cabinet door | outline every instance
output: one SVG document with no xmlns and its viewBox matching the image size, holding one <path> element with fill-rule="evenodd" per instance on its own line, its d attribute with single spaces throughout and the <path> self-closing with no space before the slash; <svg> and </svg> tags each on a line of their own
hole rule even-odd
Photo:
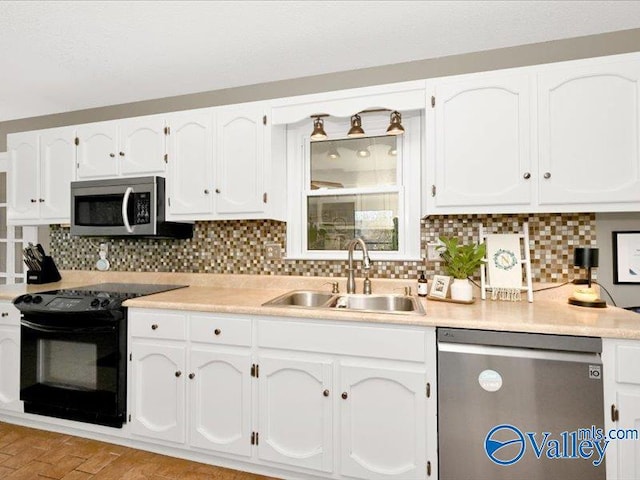
<svg viewBox="0 0 640 480">
<path fill-rule="evenodd" d="M 131 346 L 132 358 L 132 415 L 131 430 L 132 434 L 180 443 L 184 443 L 185 437 L 185 347 L 155 343 L 134 341 Z"/>
<path fill-rule="evenodd" d="M 435 86 L 435 145 L 431 151 L 435 151 L 435 179 L 431 180 L 435 187 L 431 192 L 435 207 L 471 207 L 471 211 L 485 211 L 484 207 L 498 206 L 529 205 L 532 199 L 532 179 L 530 149 L 530 107 L 529 78 L 525 75 L 503 75 L 463 81 L 445 81 Z"/>
<path fill-rule="evenodd" d="M 263 109 L 261 105 L 253 105 L 249 104 L 231 107 L 223 107 L 216 109 L 216 158 L 217 172 L 215 180 L 216 192 L 216 213 L 223 214 L 261 213 L 264 209 L 263 194 L 265 193 L 264 186 L 264 140 Z"/>
<path fill-rule="evenodd" d="M 566 67 L 541 73 L 538 80 L 539 118 L 540 204 L 601 204 L 601 210 L 611 203 L 640 202 L 640 125 L 638 117 L 640 113 L 640 63 L 636 60 L 580 67 Z"/>
<path fill-rule="evenodd" d="M 19 399 L 20 381 L 20 331 L 19 327 L 10 327 L 0 326 L 0 408 L 15 411 L 21 411 L 21 403 Z"/>
<path fill-rule="evenodd" d="M 212 178 L 213 161 L 212 148 L 213 135 L 212 120 L 212 112 L 208 110 L 204 112 L 190 112 L 175 114 L 170 117 L 168 121 L 170 132 L 168 137 L 169 147 L 167 188 L 169 193 L 168 204 L 168 211 L 171 216 L 189 216 L 189 219 L 195 219 L 200 214 L 207 215 L 212 213 L 212 199 L 213 195 Z"/>
<path fill-rule="evenodd" d="M 619 391 L 617 394 L 617 404 L 619 412 L 619 419 L 615 428 L 627 430 L 633 429 L 636 433 L 640 431 L 640 388 L 637 388 L 629 391 Z M 640 440 L 636 439 L 617 440 L 618 462 L 618 474 L 617 478 L 621 480 L 628 479 L 636 479 L 640 478 Z"/>
<path fill-rule="evenodd" d="M 258 455 L 260 459 L 327 472 L 332 471 L 332 451 L 333 447 L 332 428 L 332 366 L 330 361 L 305 360 L 273 357 L 261 357 L 259 364 L 259 434 Z"/>
<path fill-rule="evenodd" d="M 119 149 L 118 154 L 120 165 L 120 173 L 125 176 L 146 175 L 164 175 L 166 165 L 165 160 L 165 121 L 163 116 L 151 116 L 122 120 L 118 122 L 119 130 Z"/>
<path fill-rule="evenodd" d="M 40 137 L 40 193 L 39 197 L 40 207 L 40 219 L 65 223 L 70 222 L 70 183 L 75 179 L 76 147 L 74 143 L 75 135 L 75 127 L 66 128 L 44 131 Z"/>
<path fill-rule="evenodd" d="M 190 445 L 209 450 L 247 456 L 251 456 L 251 357 L 249 353 L 238 354 L 234 353 L 224 353 L 213 350 L 192 348 L 190 354 L 189 390 L 190 394 Z"/>
<path fill-rule="evenodd" d="M 86 179 L 112 177 L 117 176 L 118 172 L 117 137 L 117 123 L 114 121 L 110 121 L 78 126 L 76 132 L 79 139 L 77 151 L 77 179 Z"/>
<path fill-rule="evenodd" d="M 24 220 L 37 219 L 39 215 L 38 202 L 39 194 L 38 189 L 39 185 L 38 156 L 38 135 L 34 133 L 20 133 L 8 135 L 9 168 L 8 175 L 8 221 L 14 224 L 16 220 Z"/>
<path fill-rule="evenodd" d="M 341 474 L 362 479 L 384 479 L 395 478 L 405 480 L 422 479 L 426 478 L 425 373 L 421 371 L 368 367 L 353 365 L 343 365 L 341 369 L 340 411 L 341 439 Z"/>
</svg>

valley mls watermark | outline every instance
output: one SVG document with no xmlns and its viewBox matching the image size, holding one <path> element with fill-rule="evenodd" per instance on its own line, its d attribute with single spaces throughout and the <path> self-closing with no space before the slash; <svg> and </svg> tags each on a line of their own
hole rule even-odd
<svg viewBox="0 0 640 480">
<path fill-rule="evenodd" d="M 603 429 L 593 426 L 572 431 L 563 431 L 557 437 L 553 437 L 551 432 L 523 432 L 518 428 L 509 424 L 501 424 L 491 429 L 485 438 L 484 444 L 485 452 L 490 460 L 500 466 L 508 466 L 517 463 L 525 454 L 529 445 L 537 460 L 544 456 L 549 459 L 578 459 L 591 460 L 593 465 L 597 467 L 603 462 L 608 445 L 613 440 L 640 440 L 640 431 L 632 429 L 627 430 L 617 429 L 612 429 L 605 433 Z"/>
</svg>

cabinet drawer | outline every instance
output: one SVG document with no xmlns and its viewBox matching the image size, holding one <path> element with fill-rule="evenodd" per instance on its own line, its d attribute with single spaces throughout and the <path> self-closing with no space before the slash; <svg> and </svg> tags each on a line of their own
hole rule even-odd
<svg viewBox="0 0 640 480">
<path fill-rule="evenodd" d="M 209 315 L 192 314 L 190 317 L 189 328 L 191 341 L 214 344 L 247 346 L 251 346 L 251 320 L 247 319 L 231 318 L 221 318 Z"/>
<path fill-rule="evenodd" d="M 426 344 L 425 331 L 421 329 L 364 326 L 311 323 L 307 320 L 293 321 L 265 321 L 258 323 L 258 343 L 259 347 L 319 352 L 332 354 L 349 355 L 421 362 L 425 361 L 425 350 Z"/>
<path fill-rule="evenodd" d="M 20 313 L 18 309 L 10 302 L 6 301 L 0 301 L 0 325 L 20 326 Z"/>
<path fill-rule="evenodd" d="M 627 383 L 640 385 L 640 345 L 618 345 L 616 348 L 616 381 L 619 383 Z"/>
<path fill-rule="evenodd" d="M 178 313 L 152 312 L 143 312 L 137 311 L 130 315 L 128 325 L 132 337 L 139 337 L 160 339 L 181 340 L 186 340 L 186 315 Z"/>
</svg>

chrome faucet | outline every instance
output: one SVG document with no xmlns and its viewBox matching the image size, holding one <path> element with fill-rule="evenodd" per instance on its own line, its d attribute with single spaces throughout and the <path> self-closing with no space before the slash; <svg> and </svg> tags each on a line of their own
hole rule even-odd
<svg viewBox="0 0 640 480">
<path fill-rule="evenodd" d="M 368 271 L 371 267 L 371 263 L 366 245 L 362 238 L 356 237 L 349 242 L 347 246 L 348 252 L 348 266 L 347 289 L 348 294 L 356 292 L 355 278 L 354 274 L 353 257 L 353 251 L 358 244 L 360 245 L 363 253 L 362 269 L 365 271 L 365 276 L 363 294 L 371 294 L 371 282 L 368 276 Z"/>
</svg>

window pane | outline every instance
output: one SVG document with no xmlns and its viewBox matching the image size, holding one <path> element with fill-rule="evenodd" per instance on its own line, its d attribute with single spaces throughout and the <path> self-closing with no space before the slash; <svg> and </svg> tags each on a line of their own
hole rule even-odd
<svg viewBox="0 0 640 480">
<path fill-rule="evenodd" d="M 370 250 L 398 251 L 398 196 L 395 192 L 385 194 L 351 195 L 308 197 L 308 218 L 307 223 L 308 243 L 307 250 L 345 250 L 348 242 L 355 237 L 362 237 Z"/>
<path fill-rule="evenodd" d="M 4 243 L 0 243 L 0 272 L 7 272 L 7 248 L 10 248 L 11 244 Z"/>
<path fill-rule="evenodd" d="M 24 281 L 22 277 L 17 277 L 14 279 L 16 284 L 20 284 L 25 282 Z"/>
<path fill-rule="evenodd" d="M 6 238 L 7 234 L 7 223 L 6 225 L 7 220 L 6 215 L 7 211 L 6 207 L 0 207 L 0 238 Z"/>
<path fill-rule="evenodd" d="M 4 285 L 7 284 L 7 279 L 3 277 L 0 277 L 0 285 Z"/>
<path fill-rule="evenodd" d="M 18 239 L 22 239 L 23 237 L 23 228 L 21 227 L 15 227 L 15 237 L 13 238 Z"/>
<path fill-rule="evenodd" d="M 0 172 L 0 203 L 6 203 L 6 173 L 4 172 Z"/>
<path fill-rule="evenodd" d="M 377 186 L 392 186 L 397 184 L 397 136 L 381 136 L 373 137 L 311 142 L 311 189 L 330 188 L 351 188 Z"/>
<path fill-rule="evenodd" d="M 22 247 L 22 243 L 16 243 L 14 244 L 15 252 L 15 273 L 21 273 L 24 271 L 23 254 Z"/>
</svg>

